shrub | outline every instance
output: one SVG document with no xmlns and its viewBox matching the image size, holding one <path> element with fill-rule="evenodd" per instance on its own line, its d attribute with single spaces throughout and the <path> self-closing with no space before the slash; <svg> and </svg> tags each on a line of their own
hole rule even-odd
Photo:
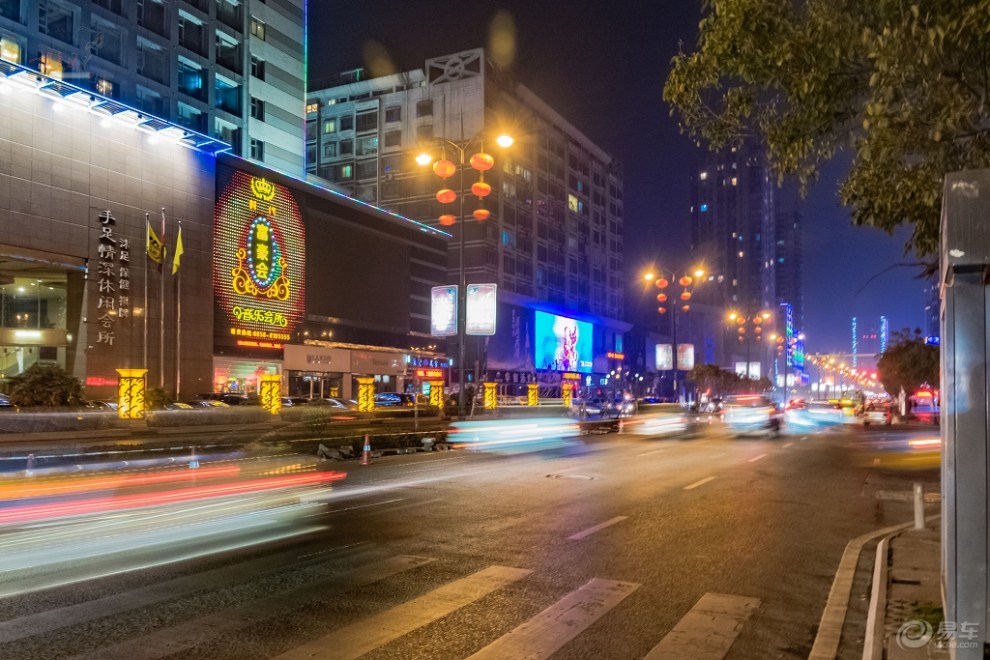
<svg viewBox="0 0 990 660">
<path fill-rule="evenodd" d="M 10 400 L 13 405 L 25 407 L 61 407 L 82 405 L 82 386 L 79 380 L 60 367 L 53 365 L 42 365 L 36 364 L 11 379 L 12 386 Z"/>
</svg>

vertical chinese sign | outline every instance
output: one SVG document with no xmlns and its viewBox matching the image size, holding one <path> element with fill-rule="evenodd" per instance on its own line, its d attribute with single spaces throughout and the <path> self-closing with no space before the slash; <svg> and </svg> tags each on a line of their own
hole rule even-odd
<svg viewBox="0 0 990 660">
<path fill-rule="evenodd" d="M 116 219 L 109 209 L 99 213 L 98 218 L 96 280 L 97 294 L 95 298 L 95 317 L 99 325 L 95 343 L 97 347 L 112 348 L 117 340 L 118 323 L 131 318 L 130 285 L 130 248 L 129 239 L 116 233 Z"/>
</svg>

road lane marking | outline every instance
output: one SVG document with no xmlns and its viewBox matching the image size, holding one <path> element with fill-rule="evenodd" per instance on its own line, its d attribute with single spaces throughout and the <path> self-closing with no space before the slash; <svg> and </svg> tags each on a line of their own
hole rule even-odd
<svg viewBox="0 0 990 660">
<path fill-rule="evenodd" d="M 642 585 L 636 583 L 615 581 L 595 578 L 508 633 L 469 657 L 468 660 L 501 660 L 505 658 L 517 658 L 529 660 L 541 660 L 549 657 L 604 615 Z"/>
<path fill-rule="evenodd" d="M 102 649 L 80 657 L 96 660 L 141 660 L 165 657 L 192 648 L 205 640 L 242 629 L 272 619 L 273 613 L 294 611 L 307 602 L 370 585 L 400 573 L 435 561 L 430 558 L 402 555 L 364 565 L 326 580 L 269 597 L 252 600 L 231 609 L 220 610 L 206 616 L 201 617 Z"/>
<path fill-rule="evenodd" d="M 657 449 L 636 455 L 636 457 L 643 457 L 653 455 L 662 452 L 666 450 L 666 448 L 659 448 L 661 449 Z"/>
<path fill-rule="evenodd" d="M 574 534 L 567 539 L 572 540 L 580 540 L 600 530 L 622 521 L 628 518 L 627 516 L 617 516 L 604 522 Z"/>
<path fill-rule="evenodd" d="M 384 501 L 348 507 L 340 509 L 335 509 L 324 512 L 329 514 L 342 512 L 390 504 L 407 500 L 409 498 L 397 498 Z"/>
<path fill-rule="evenodd" d="M 481 598 L 530 574 L 531 570 L 500 566 L 492 566 L 474 574 L 445 585 L 414 599 L 376 615 L 337 630 L 278 656 L 279 660 L 296 660 L 316 658 L 332 658 L 336 660 L 348 660 L 357 658 L 441 618 Z"/>
<path fill-rule="evenodd" d="M 792 446 L 795 443 L 791 442 L 789 442 L 785 444 L 784 443 L 783 448 L 787 448 Z"/>
<path fill-rule="evenodd" d="M 755 462 L 760 460 L 766 457 L 767 455 L 768 454 L 764 453 L 748 459 L 748 462 Z"/>
<path fill-rule="evenodd" d="M 708 592 L 704 595 L 649 654 L 643 660 L 680 660 L 687 657 L 696 660 L 720 660 L 725 657 L 745 622 L 760 605 L 760 601 L 754 598 Z"/>
<path fill-rule="evenodd" d="M 690 490 L 698 487 L 716 479 L 716 476 L 709 476 L 684 487 L 684 490 Z"/>
</svg>

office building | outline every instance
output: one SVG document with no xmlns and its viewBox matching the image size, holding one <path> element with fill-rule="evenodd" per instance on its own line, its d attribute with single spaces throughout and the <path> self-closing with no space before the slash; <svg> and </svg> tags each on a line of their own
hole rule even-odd
<svg viewBox="0 0 990 660">
<path fill-rule="evenodd" d="M 304 174 L 303 140 L 305 85 L 305 0 L 91 0 L 5 0 L 0 3 L 0 58 L 96 93 L 147 114 L 143 121 L 163 119 L 230 144 L 233 153 L 298 177 Z"/>
</svg>

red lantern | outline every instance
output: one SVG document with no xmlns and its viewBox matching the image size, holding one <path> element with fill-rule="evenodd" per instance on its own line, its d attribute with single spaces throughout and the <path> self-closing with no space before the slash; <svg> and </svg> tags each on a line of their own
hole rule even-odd
<svg viewBox="0 0 990 660">
<path fill-rule="evenodd" d="M 737 318 L 737 323 L 741 324 L 745 323 L 745 318 L 741 316 Z"/>
<path fill-rule="evenodd" d="M 754 332 L 759 333 L 763 332 L 762 331 L 762 328 L 758 326 L 756 328 L 755 326 Z"/>
<path fill-rule="evenodd" d="M 661 293 L 657 295 L 657 301 L 662 303 L 668 301 L 668 297 L 665 293 Z"/>
<path fill-rule="evenodd" d="M 483 208 L 479 208 L 474 210 L 472 214 L 475 219 L 479 221 L 484 221 L 490 217 L 490 210 Z"/>
<path fill-rule="evenodd" d="M 667 311 L 666 307 L 662 306 L 661 306 L 657 308 L 658 313 L 663 314 L 665 314 Z"/>
<path fill-rule="evenodd" d="M 691 277 L 685 275 L 685 276 L 681 277 L 678 282 L 680 285 L 685 287 L 690 285 L 693 281 Z"/>
<path fill-rule="evenodd" d="M 470 161 L 470 166 L 479 171 L 486 171 L 492 168 L 494 164 L 494 160 L 492 156 L 486 153 L 480 152 L 471 156 Z"/>
<path fill-rule="evenodd" d="M 680 298 L 685 301 L 689 300 L 691 297 L 691 293 L 687 291 L 685 291 L 680 294 Z"/>
<path fill-rule="evenodd" d="M 433 170 L 436 175 L 443 179 L 445 179 L 453 175 L 456 170 L 456 165 L 451 161 L 446 159 L 442 159 L 435 162 L 433 166 Z"/>
<path fill-rule="evenodd" d="M 478 197 L 481 198 L 487 197 L 491 192 L 491 186 L 483 181 L 480 181 L 473 184 L 471 188 L 472 193 Z"/>
<path fill-rule="evenodd" d="M 740 335 L 745 334 L 746 330 L 744 327 L 740 327 L 739 329 L 738 327 L 738 332 Z"/>
<path fill-rule="evenodd" d="M 682 311 L 687 312 L 690 310 L 690 305 L 683 305 L 682 307 Z"/>
<path fill-rule="evenodd" d="M 755 318 L 754 316 L 753 322 L 756 324 L 760 324 L 762 321 L 761 317 L 757 316 Z"/>
<path fill-rule="evenodd" d="M 457 197 L 457 193 L 451 189 L 445 188 L 440 190 L 436 193 L 436 197 L 437 201 L 443 204 L 447 204 L 451 203 L 455 201 Z"/>
<path fill-rule="evenodd" d="M 660 278 L 656 280 L 656 285 L 657 287 L 662 289 L 666 288 L 669 284 L 669 282 L 666 278 Z"/>
<path fill-rule="evenodd" d="M 455 224 L 456 220 L 455 216 L 451 214 L 444 214 L 439 217 L 439 223 L 444 226 L 449 226 Z"/>
</svg>

